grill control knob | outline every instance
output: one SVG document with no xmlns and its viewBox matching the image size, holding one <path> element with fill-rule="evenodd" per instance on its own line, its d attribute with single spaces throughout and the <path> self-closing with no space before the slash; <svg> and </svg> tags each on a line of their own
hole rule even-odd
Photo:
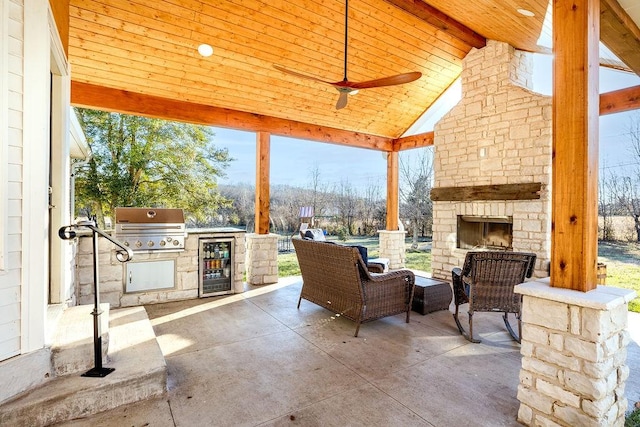
<svg viewBox="0 0 640 427">
<path fill-rule="evenodd" d="M 148 241 L 147 244 L 148 247 L 152 247 L 154 246 L 154 242 L 152 241 Z"/>
<path fill-rule="evenodd" d="M 159 242 L 159 244 L 162 248 L 163 247 L 166 245 L 166 241 L 164 240 L 163 240 Z"/>
<path fill-rule="evenodd" d="M 136 241 L 135 245 L 138 249 L 139 248 L 142 246 L 142 242 L 140 241 Z"/>
<path fill-rule="evenodd" d="M 180 244 L 179 240 L 173 240 L 173 244 L 174 246 L 178 246 Z"/>
<path fill-rule="evenodd" d="M 128 247 L 129 246 L 130 246 L 128 241 L 124 241 L 123 244 Z"/>
</svg>

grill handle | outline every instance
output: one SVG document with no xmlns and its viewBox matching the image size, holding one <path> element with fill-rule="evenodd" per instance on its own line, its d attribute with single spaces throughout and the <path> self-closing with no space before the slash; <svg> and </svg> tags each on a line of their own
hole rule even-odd
<svg viewBox="0 0 640 427">
<path fill-rule="evenodd" d="M 150 225 L 134 224 L 136 225 L 120 225 L 119 227 L 121 231 L 136 231 L 159 230 L 164 231 L 171 230 L 180 230 L 184 229 L 182 225 L 156 225 L 152 224 Z"/>
</svg>

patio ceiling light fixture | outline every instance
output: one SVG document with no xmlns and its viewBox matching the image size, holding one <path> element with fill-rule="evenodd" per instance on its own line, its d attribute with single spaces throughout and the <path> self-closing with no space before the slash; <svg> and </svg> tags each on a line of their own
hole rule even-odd
<svg viewBox="0 0 640 427">
<path fill-rule="evenodd" d="M 517 8 L 517 12 L 524 16 L 529 17 L 533 17 L 536 15 L 531 11 L 523 8 L 519 8 L 518 10 Z"/>
<path fill-rule="evenodd" d="M 204 44 L 199 45 L 197 49 L 200 55 L 204 57 L 208 57 L 212 55 L 213 53 L 213 49 L 211 45 L 202 43 Z"/>
</svg>

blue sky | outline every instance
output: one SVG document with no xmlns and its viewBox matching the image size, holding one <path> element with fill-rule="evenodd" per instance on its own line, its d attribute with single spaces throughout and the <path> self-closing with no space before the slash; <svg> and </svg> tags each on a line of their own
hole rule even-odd
<svg viewBox="0 0 640 427">
<path fill-rule="evenodd" d="M 386 183 L 386 160 L 382 153 L 377 151 L 347 147 L 324 143 L 273 136 L 271 140 L 271 154 L 270 177 L 272 185 L 285 184 L 304 187 L 310 183 L 312 170 L 317 166 L 320 171 L 320 180 L 329 187 L 348 181 L 350 185 L 357 189 L 361 189 L 375 185 L 384 190 Z M 227 176 L 218 182 L 222 183 L 242 183 L 255 184 L 255 141 L 256 137 L 254 133 L 218 128 L 214 128 L 214 144 L 219 147 L 227 147 L 231 155 L 235 160 L 227 170 Z M 604 116 L 600 117 L 600 166 L 618 169 L 629 165 L 629 146 L 628 133 L 631 117 L 640 117 L 640 110 L 630 112 Z M 640 84 L 640 78 L 635 74 L 600 68 L 600 92 L 603 93 Z M 534 64 L 534 91 L 551 95 L 551 55 L 535 55 Z M 433 120 L 429 120 L 422 128 L 421 132 L 432 130 Z"/>
<path fill-rule="evenodd" d="M 320 181 L 328 186 L 336 185 L 348 181 L 354 188 L 363 188 L 372 184 L 386 188 L 386 160 L 381 152 L 372 150 L 360 149 L 310 141 L 271 136 L 271 152 L 270 175 L 271 185 L 285 184 L 304 187 L 310 183 L 312 170 L 317 167 L 320 171 Z M 246 183 L 255 184 L 256 146 L 256 137 L 254 133 L 215 128 L 214 143 L 220 147 L 227 147 L 232 157 L 236 159 L 227 170 L 227 177 L 218 182 L 223 183 Z"/>
</svg>

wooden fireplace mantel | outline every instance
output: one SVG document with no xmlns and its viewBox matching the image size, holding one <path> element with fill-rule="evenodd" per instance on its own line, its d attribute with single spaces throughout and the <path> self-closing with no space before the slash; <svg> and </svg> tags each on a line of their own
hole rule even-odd
<svg viewBox="0 0 640 427">
<path fill-rule="evenodd" d="M 445 187 L 433 188 L 430 194 L 431 201 L 475 201 L 498 200 L 527 200 L 540 199 L 540 192 L 543 185 L 539 182 L 534 183 L 507 184 L 497 185 L 481 185 L 477 186 Z"/>
</svg>

